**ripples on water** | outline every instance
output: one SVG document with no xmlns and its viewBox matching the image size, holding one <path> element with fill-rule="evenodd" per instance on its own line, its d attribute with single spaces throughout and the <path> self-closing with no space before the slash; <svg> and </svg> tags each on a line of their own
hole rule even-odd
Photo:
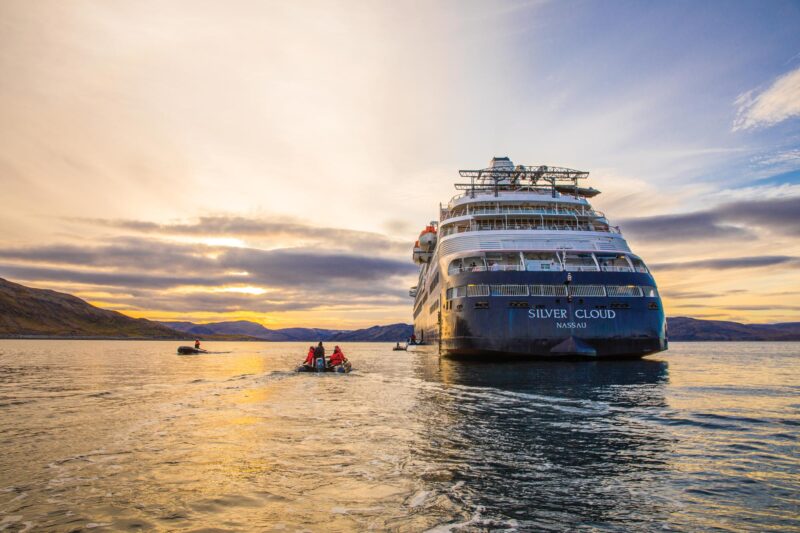
<svg viewBox="0 0 800 533">
<path fill-rule="evenodd" d="M 176 343 L 81 341 L 0 341 L 0 530 L 154 529 L 159 530 L 351 530 L 446 531 L 603 529 L 608 530 L 800 530 L 798 438 L 800 419 L 800 343 L 674 343 L 670 352 L 636 361 L 485 363 L 441 360 L 432 352 L 393 352 L 388 344 L 352 344 L 343 346 L 357 369 L 350 375 L 310 375 L 291 372 L 307 344 L 208 343 L 229 355 L 173 356 Z"/>
</svg>

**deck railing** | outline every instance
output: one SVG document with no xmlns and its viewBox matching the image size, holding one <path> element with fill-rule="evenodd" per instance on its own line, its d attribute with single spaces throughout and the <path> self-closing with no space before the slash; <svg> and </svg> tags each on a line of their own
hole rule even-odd
<svg viewBox="0 0 800 533">
<path fill-rule="evenodd" d="M 610 227 L 580 224 L 516 224 L 501 222 L 495 222 L 490 224 L 472 223 L 468 226 L 452 226 L 444 227 L 441 231 L 441 236 L 443 237 L 455 234 L 477 231 L 505 231 L 509 230 L 514 231 L 588 231 L 617 234 L 621 234 L 619 227 Z"/>
<path fill-rule="evenodd" d="M 469 215 L 531 215 L 538 216 L 543 215 L 566 216 L 573 216 L 599 218 L 603 218 L 606 216 L 601 212 L 593 209 L 545 208 L 527 208 L 507 207 L 493 208 L 483 207 L 473 208 L 468 205 L 465 209 L 449 210 L 443 210 L 443 223 L 447 218 L 452 218 Z"/>
</svg>

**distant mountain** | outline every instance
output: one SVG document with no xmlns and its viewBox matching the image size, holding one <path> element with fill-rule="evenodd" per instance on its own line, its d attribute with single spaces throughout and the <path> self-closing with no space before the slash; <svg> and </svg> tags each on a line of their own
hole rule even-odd
<svg viewBox="0 0 800 533">
<path fill-rule="evenodd" d="M 413 326 L 408 324 L 399 323 L 383 326 L 374 326 L 369 328 L 350 331 L 343 331 L 332 335 L 329 340 L 334 341 L 359 341 L 382 342 L 392 342 L 403 341 L 409 338 L 413 332 Z"/>
<path fill-rule="evenodd" d="M 104 310 L 91 305 L 78 297 L 56 291 L 30 288 L 0 278 L 0 336 L 50 336 L 83 337 L 159 338 L 168 339 L 182 337 L 180 333 L 156 322 L 143 319 L 135 319 L 114 311 Z"/>
<path fill-rule="evenodd" d="M 173 339 L 199 336 L 206 340 L 251 340 L 274 341 L 393 342 L 406 340 L 413 332 L 413 326 L 400 323 L 355 330 L 337 330 L 310 328 L 288 328 L 272 330 L 254 322 L 236 321 L 201 324 L 186 322 L 157 322 L 129 317 L 117 312 L 98 308 L 75 296 L 50 290 L 29 288 L 0 278 L 0 337 L 23 337 L 32 336 Z M 667 318 L 669 339 L 673 341 L 800 341 L 800 322 L 769 324 L 742 324 L 738 322 L 702 320 L 685 317 Z"/>
<path fill-rule="evenodd" d="M 259 324 L 248 321 L 232 321 L 203 324 L 195 324 L 188 322 L 163 322 L 164 325 L 193 335 L 222 334 L 238 334 L 247 335 L 264 341 L 358 341 L 391 342 L 402 341 L 410 337 L 414 327 L 407 324 L 394 324 L 386 326 L 374 326 L 369 328 L 356 330 L 336 330 L 312 328 L 297 328 L 269 329 Z"/>
<path fill-rule="evenodd" d="M 189 322 L 161 322 L 161 324 L 176 330 L 194 335 L 212 335 L 216 334 L 229 335 L 244 335 L 261 340 L 289 340 L 280 335 L 276 335 L 274 331 L 254 322 L 241 320 L 235 321 L 201 324 L 196 324 Z"/>
<path fill-rule="evenodd" d="M 667 318 L 668 328 L 668 338 L 672 341 L 800 341 L 800 322 L 769 324 L 745 324 L 727 321 L 700 320 L 686 317 Z"/>
</svg>

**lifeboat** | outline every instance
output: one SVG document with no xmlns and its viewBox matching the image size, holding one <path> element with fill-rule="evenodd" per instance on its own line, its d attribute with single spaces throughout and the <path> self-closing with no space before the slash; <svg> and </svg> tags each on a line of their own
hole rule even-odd
<svg viewBox="0 0 800 533">
<path fill-rule="evenodd" d="M 437 233 L 435 228 L 432 223 L 426 227 L 421 233 L 419 239 L 419 244 L 423 251 L 429 252 L 433 251 L 436 245 L 437 239 Z"/>
<path fill-rule="evenodd" d="M 420 245 L 420 241 L 417 241 L 414 246 L 412 256 L 413 261 L 418 264 L 428 263 L 432 257 L 432 253 L 423 249 Z"/>
</svg>

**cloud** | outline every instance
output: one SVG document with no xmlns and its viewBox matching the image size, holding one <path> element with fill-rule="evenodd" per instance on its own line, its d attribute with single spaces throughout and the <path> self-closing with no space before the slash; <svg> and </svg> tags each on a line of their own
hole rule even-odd
<svg viewBox="0 0 800 533">
<path fill-rule="evenodd" d="M 787 310 L 791 310 L 795 311 L 800 310 L 800 306 L 786 305 L 771 305 L 738 305 L 728 306 L 727 309 L 739 311 L 762 311 Z"/>
<path fill-rule="evenodd" d="M 697 212 L 687 214 L 665 215 L 621 220 L 620 225 L 626 234 L 630 234 L 642 239 L 660 241 L 679 241 L 703 239 L 739 239 L 752 236 L 751 232 L 745 229 L 730 225 L 723 224 L 716 213 L 709 212 Z"/>
<path fill-rule="evenodd" d="M 314 293 L 290 290 L 270 292 L 267 296 L 240 293 L 218 292 L 164 293 L 163 291 L 151 290 L 104 300 L 104 307 L 120 310 L 139 310 L 156 309 L 163 312 L 183 312 L 187 313 L 202 312 L 227 313 L 241 311 L 252 313 L 266 313 L 310 310 L 324 307 L 328 309 L 345 306 L 350 310 L 380 306 L 409 304 L 408 296 L 385 294 L 375 295 L 349 294 L 345 300 L 339 295 L 327 293 Z"/>
<path fill-rule="evenodd" d="M 410 252 L 409 242 L 393 240 L 378 233 L 312 225 L 290 220 L 271 220 L 266 218 L 217 215 L 200 217 L 190 222 L 177 222 L 162 224 L 149 221 L 124 219 L 99 219 L 73 218 L 68 221 L 103 227 L 125 230 L 136 233 L 169 236 L 212 237 L 228 237 L 267 240 L 278 240 L 282 242 L 292 242 L 296 245 L 321 245 L 352 250 L 367 249 L 396 252 Z"/>
<path fill-rule="evenodd" d="M 790 118 L 800 116 L 800 66 L 794 70 L 783 75 L 776 79 L 769 87 L 762 91 L 752 90 L 739 95 L 735 101 L 737 109 L 737 115 L 733 125 L 733 131 L 752 129 L 774 125 Z"/>
<path fill-rule="evenodd" d="M 653 270 L 684 270 L 689 271 L 693 269 L 717 269 L 722 270 L 731 269 L 754 268 L 784 264 L 792 267 L 796 267 L 800 266 L 800 257 L 786 256 L 755 256 L 751 257 L 726 258 L 716 259 L 708 259 L 692 261 L 667 263 L 659 263 L 650 265 Z"/>
<path fill-rule="evenodd" d="M 729 221 L 739 221 L 772 230 L 779 233 L 794 235 L 800 235 L 800 196 L 766 201 L 743 201 L 726 204 L 714 210 L 718 216 Z"/>
<path fill-rule="evenodd" d="M 723 295 L 708 292 L 690 291 L 662 290 L 660 295 L 672 299 L 703 299 L 719 297 Z"/>
<path fill-rule="evenodd" d="M 144 286 L 217 285 L 228 283 L 258 283 L 270 286 L 331 285 L 341 280 L 362 283 L 384 280 L 388 278 L 413 274 L 417 268 L 409 262 L 372 256 L 301 249 L 260 250 L 251 248 L 238 248 L 190 245 L 145 239 L 129 239 L 120 243 L 90 247 L 64 245 L 0 249 L 0 258 L 37 264 L 60 265 L 60 267 L 35 267 L 5 264 L 0 272 L 20 272 L 27 267 L 40 275 L 51 275 L 53 279 L 71 281 L 64 276 L 72 276 L 72 281 L 86 281 L 100 285 Z M 70 270 L 63 265 L 70 265 L 81 270 Z M 143 274 L 125 274 L 126 270 Z M 246 276 L 230 272 L 247 272 Z"/>
<path fill-rule="evenodd" d="M 625 219 L 619 221 L 624 233 L 644 240 L 665 242 L 670 241 L 703 240 L 714 239 L 729 240 L 753 238 L 756 233 L 753 228 L 758 227 L 772 232 L 793 235 L 800 235 L 800 196 L 779 199 L 738 201 L 724 204 L 707 210 L 683 214 L 675 214 Z"/>
<path fill-rule="evenodd" d="M 227 278 L 223 276 L 214 276 L 196 275 L 192 276 L 180 275 L 158 275 L 129 272 L 120 273 L 88 270 L 8 264 L 0 264 L 0 277 L 31 282 L 66 282 L 105 287 L 138 288 L 164 289 L 185 286 L 200 286 L 211 287 L 231 282 L 232 278 Z"/>
</svg>

